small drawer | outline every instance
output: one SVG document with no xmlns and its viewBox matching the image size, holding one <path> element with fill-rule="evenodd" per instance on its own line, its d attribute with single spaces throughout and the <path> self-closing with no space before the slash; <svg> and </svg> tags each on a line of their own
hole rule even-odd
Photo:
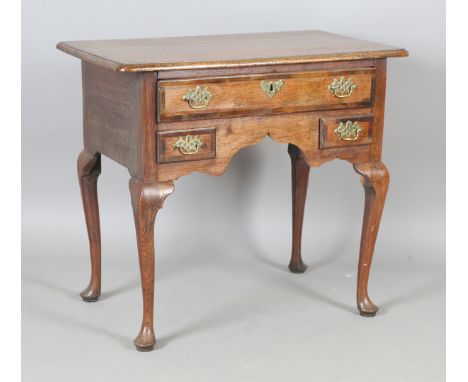
<svg viewBox="0 0 468 382">
<path fill-rule="evenodd" d="M 337 117 L 320 118 L 320 148 L 328 148 L 343 147 L 372 144 L 373 116 L 354 116 L 347 118 Z"/>
<path fill-rule="evenodd" d="M 157 161 L 160 163 L 167 163 L 185 161 L 189 161 L 205 159 L 211 159 L 216 157 L 216 128 L 205 128 L 199 129 L 179 131 L 157 132 Z"/>
<path fill-rule="evenodd" d="M 175 80 L 163 80 L 158 82 L 158 122 L 191 120 L 209 118 L 254 115 L 260 115 L 321 110 L 366 107 L 372 106 L 374 90 L 375 68 L 347 70 L 303 72 L 261 75 L 240 76 Z"/>
</svg>

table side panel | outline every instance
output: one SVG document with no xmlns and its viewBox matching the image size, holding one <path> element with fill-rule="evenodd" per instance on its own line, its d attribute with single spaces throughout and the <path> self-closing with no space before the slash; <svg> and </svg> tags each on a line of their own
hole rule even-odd
<svg viewBox="0 0 468 382">
<path fill-rule="evenodd" d="M 91 153 L 98 152 L 123 165 L 128 168 L 130 172 L 135 174 L 139 172 L 138 139 L 140 120 L 141 74 L 133 73 L 118 73 L 84 62 L 82 66 L 83 84 L 83 108 L 84 138 L 85 149 Z"/>
</svg>

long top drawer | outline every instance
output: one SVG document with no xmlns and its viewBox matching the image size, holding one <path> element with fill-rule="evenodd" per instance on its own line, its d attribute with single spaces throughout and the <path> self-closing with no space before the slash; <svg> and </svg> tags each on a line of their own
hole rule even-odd
<svg viewBox="0 0 468 382">
<path fill-rule="evenodd" d="M 158 122 L 175 121 L 247 115 L 258 115 L 318 110 L 350 108 L 371 106 L 373 99 L 375 76 L 375 69 L 358 69 L 355 70 L 300 72 L 295 73 L 240 76 L 158 81 Z"/>
</svg>

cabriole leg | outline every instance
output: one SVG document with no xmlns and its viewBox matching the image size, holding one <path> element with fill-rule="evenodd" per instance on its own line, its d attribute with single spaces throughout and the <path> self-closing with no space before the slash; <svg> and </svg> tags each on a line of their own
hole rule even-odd
<svg viewBox="0 0 468 382">
<path fill-rule="evenodd" d="M 307 265 L 302 261 L 301 250 L 301 243 L 304 211 L 307 193 L 309 174 L 310 167 L 307 164 L 300 149 L 296 145 L 288 144 L 288 152 L 291 158 L 292 172 L 292 207 L 293 211 L 292 218 L 292 229 L 293 233 L 292 250 L 291 258 L 289 266 L 290 271 L 294 273 L 302 273 L 307 269 Z"/>
<path fill-rule="evenodd" d="M 152 350 L 156 342 L 153 324 L 154 287 L 155 271 L 154 240 L 154 223 L 157 212 L 161 208 L 166 197 L 173 192 L 173 183 L 144 183 L 136 179 L 131 178 L 129 185 L 135 222 L 137 240 L 143 299 L 143 318 L 140 333 L 133 341 L 138 351 L 148 351 Z"/>
<path fill-rule="evenodd" d="M 83 150 L 78 157 L 77 165 L 79 181 L 90 247 L 91 265 L 91 278 L 88 287 L 80 293 L 83 300 L 89 302 L 95 301 L 99 298 L 101 291 L 101 245 L 100 228 L 99 211 L 97 191 L 97 181 L 101 171 L 101 160 L 99 152 L 93 155 Z"/>
<path fill-rule="evenodd" d="M 366 316 L 375 316 L 378 310 L 378 306 L 373 303 L 369 297 L 368 292 L 368 280 L 377 236 L 389 182 L 389 174 L 387 169 L 382 162 L 369 162 L 367 163 L 354 164 L 355 171 L 361 175 L 361 181 L 365 190 L 365 204 L 362 231 L 359 260 L 357 288 L 357 305 L 361 315 Z"/>
</svg>

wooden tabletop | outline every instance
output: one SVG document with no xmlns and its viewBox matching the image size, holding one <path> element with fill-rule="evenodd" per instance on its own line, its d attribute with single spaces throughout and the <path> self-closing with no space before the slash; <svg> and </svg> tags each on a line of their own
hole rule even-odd
<svg viewBox="0 0 468 382">
<path fill-rule="evenodd" d="M 369 59 L 389 57 L 401 57 L 409 55 L 406 50 L 382 44 L 356 39 L 321 31 L 294 31 L 284 32 L 203 36 L 159 38 L 60 42 L 56 48 L 91 63 L 117 71 L 128 72 L 156 71 L 176 69 L 192 69 L 230 67 L 239 67 L 278 64 L 320 62 L 327 61 Z"/>
</svg>

